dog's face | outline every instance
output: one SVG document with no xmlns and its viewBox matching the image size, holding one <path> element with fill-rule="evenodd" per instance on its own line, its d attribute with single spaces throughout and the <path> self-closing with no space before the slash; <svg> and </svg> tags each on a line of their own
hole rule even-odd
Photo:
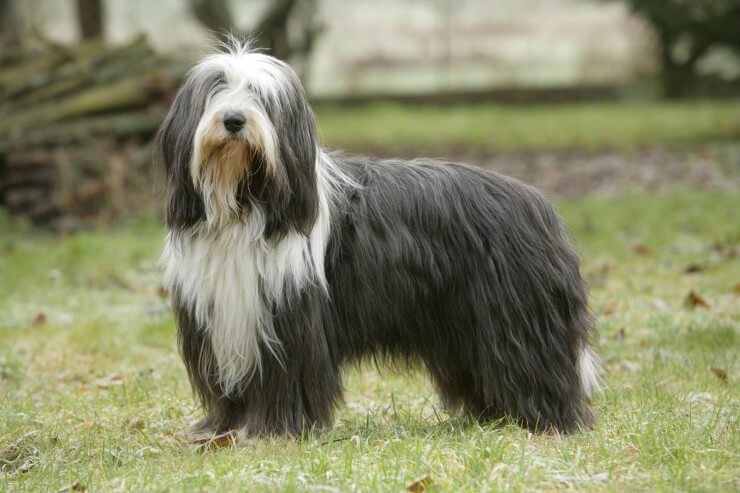
<svg viewBox="0 0 740 493">
<path fill-rule="evenodd" d="M 259 214 L 264 221 L 264 233 L 284 232 L 291 227 L 303 231 L 315 216 L 316 163 L 318 148 L 314 118 L 299 79 L 287 64 L 267 55 L 250 51 L 242 45 L 234 45 L 226 52 L 207 57 L 190 71 L 159 131 L 158 138 L 159 153 L 167 173 L 167 219 L 171 227 L 189 227 L 201 222 L 214 228 L 243 218 L 250 214 Z"/>
</svg>

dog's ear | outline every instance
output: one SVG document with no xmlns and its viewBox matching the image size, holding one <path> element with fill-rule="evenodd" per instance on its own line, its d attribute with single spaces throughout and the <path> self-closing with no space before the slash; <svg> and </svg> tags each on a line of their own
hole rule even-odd
<svg viewBox="0 0 740 493">
<path fill-rule="evenodd" d="M 316 167 L 319 151 L 319 142 L 314 115 L 300 81 L 290 68 L 286 83 L 288 87 L 279 109 L 273 120 L 276 125 L 279 154 L 285 173 L 290 191 L 290 197 L 285 218 L 298 231 L 304 234 L 309 233 L 316 219 L 319 205 L 318 201 Z"/>
<path fill-rule="evenodd" d="M 188 76 L 185 82 L 176 95 L 169 111 L 159 129 L 155 140 L 156 150 L 156 160 L 166 173 L 166 217 L 169 227 L 189 227 L 205 216 L 205 210 L 202 198 L 197 193 L 192 182 L 190 169 L 194 146 L 194 138 L 199 121 L 204 111 L 209 93 L 222 75 L 214 74 L 204 77 L 194 73 Z"/>
</svg>

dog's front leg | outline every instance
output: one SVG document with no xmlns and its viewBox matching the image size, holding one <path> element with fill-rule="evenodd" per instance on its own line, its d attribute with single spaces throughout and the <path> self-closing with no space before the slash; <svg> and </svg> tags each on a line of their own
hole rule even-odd
<svg viewBox="0 0 740 493">
<path fill-rule="evenodd" d="M 300 436 L 310 431 L 326 429 L 332 427 L 335 407 L 342 398 L 342 386 L 339 366 L 333 346 L 332 331 L 322 316 L 322 296 L 316 293 L 307 292 L 302 294 L 289 305 L 276 309 L 273 318 L 275 334 L 280 342 L 279 350 L 274 354 L 263 347 L 261 368 L 244 389 L 241 399 L 243 404 L 239 436 L 245 438 L 263 435 L 281 435 Z"/>
</svg>

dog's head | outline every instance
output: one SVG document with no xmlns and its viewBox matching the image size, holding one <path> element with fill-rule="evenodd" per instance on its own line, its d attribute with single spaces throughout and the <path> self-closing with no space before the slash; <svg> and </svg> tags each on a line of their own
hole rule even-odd
<svg viewBox="0 0 740 493">
<path fill-rule="evenodd" d="M 316 165 L 319 149 L 314 117 L 299 79 L 287 64 L 268 55 L 252 51 L 245 43 L 231 42 L 223 51 L 205 58 L 189 72 L 158 132 L 157 143 L 159 155 L 167 173 L 167 222 L 172 228 L 186 228 L 202 223 L 214 228 L 243 219 L 251 214 L 259 215 L 263 221 L 265 237 L 286 232 L 292 228 L 305 233 L 309 230 L 317 212 L 316 183 Z"/>
</svg>

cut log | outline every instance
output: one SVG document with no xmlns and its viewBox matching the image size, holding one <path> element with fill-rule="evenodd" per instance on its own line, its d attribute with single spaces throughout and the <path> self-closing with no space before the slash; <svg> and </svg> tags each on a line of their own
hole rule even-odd
<svg viewBox="0 0 740 493">
<path fill-rule="evenodd" d="M 6 94 L 6 102 L 0 108 L 19 107 L 54 97 L 74 89 L 85 87 L 93 83 L 104 83 L 135 73 L 145 67 L 153 67 L 158 60 L 143 37 L 138 37 L 129 44 L 106 51 L 101 45 L 99 50 L 93 50 L 75 57 L 67 62 L 44 74 L 39 74 L 28 79 L 8 84 L 5 90 Z"/>
<path fill-rule="evenodd" d="M 29 128 L 77 117 L 115 111 L 135 109 L 145 107 L 151 104 L 152 100 L 160 100 L 175 87 L 173 82 L 160 74 L 158 70 L 153 70 L 148 73 L 138 75 L 106 84 L 93 86 L 88 89 L 57 102 L 52 102 L 15 113 L 0 122 L 0 132 L 10 132 L 11 138 Z"/>
<path fill-rule="evenodd" d="M 165 108 L 155 107 L 153 111 L 138 111 L 95 117 L 89 117 L 68 122 L 47 125 L 37 129 L 31 129 L 23 132 L 17 131 L 10 132 L 13 138 L 0 141 L 0 153 L 26 149 L 45 148 L 85 143 L 96 137 L 106 138 L 115 141 L 121 141 L 131 138 L 138 138 L 147 140 L 153 136 L 163 116 Z"/>
<path fill-rule="evenodd" d="M 43 78 L 51 70 L 78 57 L 89 56 L 90 53 L 102 53 L 105 49 L 103 44 L 98 41 L 80 44 L 76 49 L 61 47 L 57 47 L 51 52 L 39 57 L 33 57 L 28 62 L 15 64 L 0 73 L 0 96 L 9 93 L 16 88 L 22 86 L 35 78 Z"/>
</svg>

